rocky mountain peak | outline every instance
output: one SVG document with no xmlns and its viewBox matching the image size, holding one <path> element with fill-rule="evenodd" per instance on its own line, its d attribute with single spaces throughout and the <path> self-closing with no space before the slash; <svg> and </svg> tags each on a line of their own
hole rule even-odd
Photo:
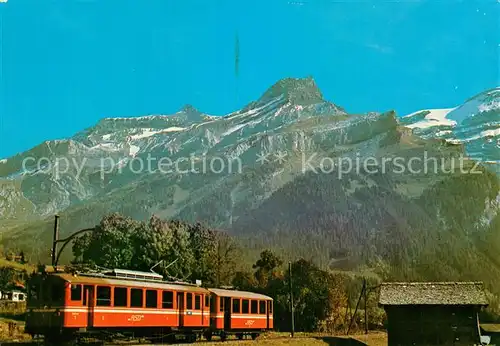
<svg viewBox="0 0 500 346">
<path fill-rule="evenodd" d="M 271 99 L 282 96 L 292 103 L 299 105 L 306 105 L 324 102 L 323 96 L 316 83 L 312 77 L 305 78 L 286 78 L 281 80 L 276 83 L 264 93 L 260 100 L 265 102 Z"/>
</svg>

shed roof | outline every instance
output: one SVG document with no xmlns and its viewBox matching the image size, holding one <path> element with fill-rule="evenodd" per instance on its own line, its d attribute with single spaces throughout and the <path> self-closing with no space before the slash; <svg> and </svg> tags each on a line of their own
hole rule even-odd
<svg viewBox="0 0 500 346">
<path fill-rule="evenodd" d="M 379 304 L 383 306 L 400 305 L 470 305 L 487 306 L 488 304 L 482 282 L 395 282 L 391 283 L 382 283 L 380 290 Z"/>
</svg>

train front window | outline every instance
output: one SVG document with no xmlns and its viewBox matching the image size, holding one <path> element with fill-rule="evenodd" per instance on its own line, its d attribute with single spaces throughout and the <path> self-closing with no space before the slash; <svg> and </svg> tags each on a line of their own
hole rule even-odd
<svg viewBox="0 0 500 346">
<path fill-rule="evenodd" d="M 187 293 L 186 299 L 187 297 L 186 309 L 191 310 L 193 309 L 193 294 L 191 293 Z"/>
<path fill-rule="evenodd" d="M 256 300 L 252 300 L 251 303 L 251 313 L 254 314 L 258 314 L 258 302 Z"/>
<path fill-rule="evenodd" d="M 169 291 L 163 291 L 162 294 L 162 308 L 165 309 L 172 309 L 174 305 L 173 301 L 173 292 Z"/>
<path fill-rule="evenodd" d="M 71 292 L 70 297 L 71 301 L 81 301 L 82 299 L 82 285 L 78 284 L 71 284 Z"/>
<path fill-rule="evenodd" d="M 111 306 L 111 288 L 106 286 L 97 286 L 97 291 L 96 306 Z"/>
<path fill-rule="evenodd" d="M 136 289 L 132 288 L 131 291 L 131 301 L 130 306 L 133 307 L 143 307 L 143 290 L 141 289 Z"/>
<path fill-rule="evenodd" d="M 146 307 L 149 308 L 157 308 L 157 291 L 155 290 L 146 290 Z"/>
<path fill-rule="evenodd" d="M 204 298 L 205 296 L 205 307 L 208 308 L 210 307 L 210 299 L 209 295 L 205 295 Z"/>
</svg>

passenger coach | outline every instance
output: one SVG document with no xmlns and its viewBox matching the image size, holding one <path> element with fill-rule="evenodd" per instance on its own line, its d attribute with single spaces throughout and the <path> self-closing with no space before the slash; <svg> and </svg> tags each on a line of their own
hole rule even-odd
<svg viewBox="0 0 500 346">
<path fill-rule="evenodd" d="M 220 289 L 214 289 L 210 288 L 211 298 L 210 328 L 205 335 L 208 340 L 211 340 L 212 335 L 219 335 L 223 341 L 232 333 L 241 339 L 246 335 L 250 335 L 254 340 L 262 332 L 273 328 L 273 300 L 269 297 L 264 295 L 248 292 Z"/>
</svg>

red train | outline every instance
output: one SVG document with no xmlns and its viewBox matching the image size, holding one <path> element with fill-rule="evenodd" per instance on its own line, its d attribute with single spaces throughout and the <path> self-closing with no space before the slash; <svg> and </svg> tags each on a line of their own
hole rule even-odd
<svg viewBox="0 0 500 346">
<path fill-rule="evenodd" d="M 250 336 L 254 339 L 262 332 L 273 328 L 273 298 L 250 292 L 220 289 L 207 289 L 193 284 L 165 282 L 159 274 L 115 269 L 100 273 L 71 273 L 60 271 L 49 273 L 45 271 L 33 276 L 28 283 L 27 317 L 25 331 L 33 336 L 42 334 L 47 343 L 72 343 L 77 338 L 91 336 L 101 339 L 115 339 L 121 337 L 141 337 L 153 340 L 173 341 L 180 335 L 189 342 L 194 342 L 203 335 L 209 341 L 215 334 L 225 341 L 228 335 L 235 335 L 241 339 L 245 336 Z"/>
</svg>

